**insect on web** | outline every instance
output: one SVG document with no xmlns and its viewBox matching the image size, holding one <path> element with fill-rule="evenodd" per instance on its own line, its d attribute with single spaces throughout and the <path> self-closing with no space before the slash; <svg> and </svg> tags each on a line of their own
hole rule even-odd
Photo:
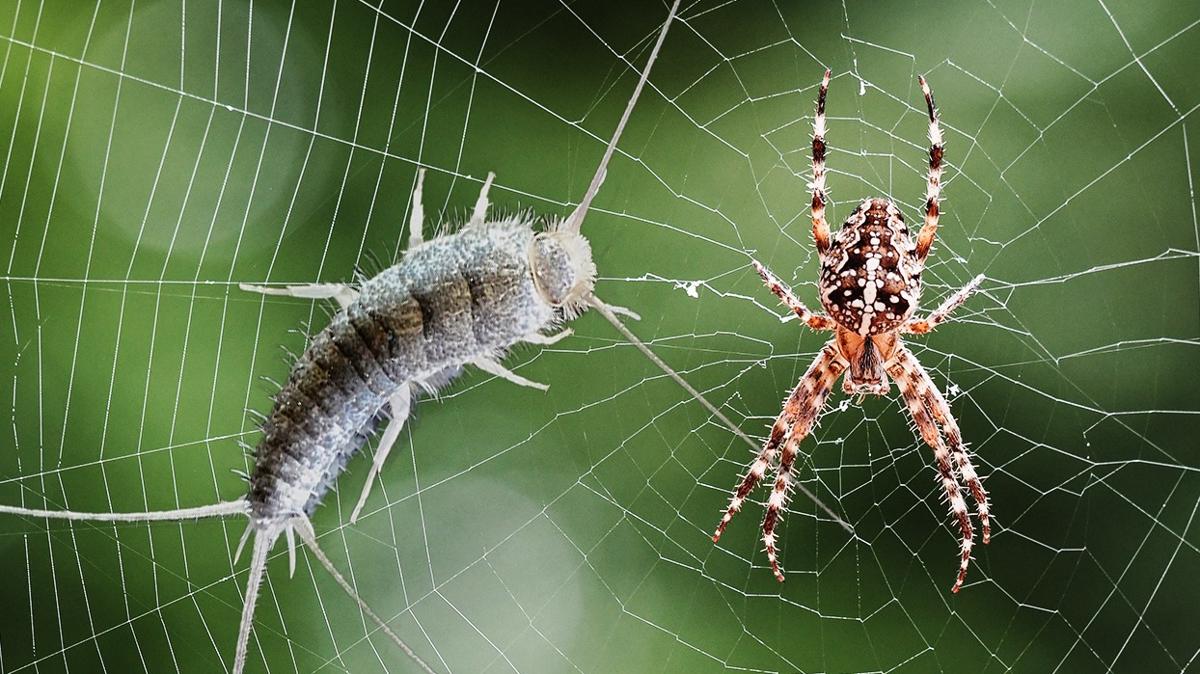
<svg viewBox="0 0 1200 674">
<path fill-rule="evenodd" d="M 798 474 L 834 514 L 796 497 L 784 522 L 790 583 L 773 587 L 751 526 L 713 548 L 706 531 L 749 450 L 606 327 L 577 326 L 576 341 L 513 355 L 519 372 L 603 371 L 566 391 L 550 376 L 557 413 L 488 420 L 489 438 L 433 431 L 454 407 L 479 409 L 503 384 L 472 377 L 423 409 L 380 492 L 387 507 L 367 513 L 361 528 L 320 527 L 322 546 L 362 596 L 387 594 L 385 618 L 438 668 L 531 670 L 525 652 L 565 670 L 604 670 L 607 630 L 558 632 L 550 622 L 618 617 L 632 636 L 661 644 L 639 664 L 791 671 L 937 669 L 949 641 L 983 668 L 1054 671 L 1195 666 L 1200 643 L 1173 628 L 1163 611 L 1194 590 L 1180 575 L 1195 567 L 1196 461 L 1166 426 L 1196 430 L 1197 400 L 1146 380 L 1195 363 L 1196 327 L 1164 318 L 1158 302 L 1196 306 L 1195 103 L 1165 64 L 1195 39 L 1199 16 L 1172 15 L 1150 32 L 1110 3 L 1073 6 L 1111 60 L 1097 59 L 1038 4 L 1025 11 L 969 1 L 973 34 L 991 37 L 1003 69 L 982 66 L 965 43 L 946 38 L 942 61 L 921 44 L 967 30 L 957 15 L 885 17 L 853 4 L 821 10 L 715 3 L 686 6 L 672 36 L 696 41 L 687 58 L 662 63 L 620 148 L 584 231 L 596 245 L 602 296 L 642 310 L 635 331 L 747 434 L 762 436 L 783 395 L 821 343 L 788 325 L 747 264 L 760 255 L 812 305 L 815 264 L 803 208 L 814 71 L 830 64 L 841 96 L 829 119 L 831 223 L 868 195 L 893 197 L 912 223 L 920 207 L 923 135 L 917 73 L 936 83 L 947 137 L 946 208 L 921 307 L 928 310 L 978 272 L 988 279 L 957 319 L 912 347 L 949 397 L 992 493 L 1003 495 L 1007 510 L 956 603 L 941 595 L 955 534 L 939 502 L 928 450 L 905 427 L 896 397 L 858 404 L 835 395 Z M 470 203 L 486 170 L 498 170 L 496 197 L 569 214 L 614 126 L 618 98 L 644 58 L 665 8 L 651 3 L 632 38 L 589 5 L 545 3 L 541 25 L 505 2 L 481 12 L 352 3 L 306 6 L 95 5 L 65 31 L 40 4 L 23 0 L 0 13 L 0 219 L 11 242 L 4 264 L 11 448 L 1 461 L 2 503 L 35 507 L 171 507 L 216 501 L 237 491 L 227 476 L 233 442 L 254 439 L 242 407 L 256 407 L 286 370 L 274 349 L 288 328 L 325 320 L 319 308 L 299 302 L 246 302 L 234 289 L 240 281 L 338 282 L 370 251 L 395 247 L 415 161 L 441 169 L 428 212 Z M 4 605 L 21 608 L 0 637 L 0 671 L 114 668 L 129 655 L 189 672 L 223 659 L 242 567 L 231 563 L 241 525 L 70 526 L 4 518 Z M 261 649 L 297 669 L 395 667 L 403 656 L 385 645 L 306 555 L 295 578 L 263 590 Z M 528 174 L 487 151 L 497 110 L 565 143 L 572 167 L 560 185 Z M 521 70 L 553 36 L 583 50 L 594 99 L 571 100 Z M 891 645 L 849 649 L 801 636 L 849 627 Z M 345 522 L 354 490 L 330 500 L 326 522 Z M 545 467 L 536 488 L 512 479 L 515 463 Z M 1149 275 L 1167 299 L 1123 293 Z M 678 601 L 689 601 L 706 624 L 679 618 Z M 746 36 L 725 30 L 735 19 L 758 26 Z M 644 246 L 670 247 L 671 256 L 637 257 Z M 484 663 L 456 661 L 466 644 Z M 1054 85 L 1033 91 L 1032 68 Z"/>
</svg>

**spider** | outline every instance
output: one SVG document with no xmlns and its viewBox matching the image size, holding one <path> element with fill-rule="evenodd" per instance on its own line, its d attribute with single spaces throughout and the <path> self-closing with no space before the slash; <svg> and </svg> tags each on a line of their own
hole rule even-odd
<svg viewBox="0 0 1200 674">
<path fill-rule="evenodd" d="M 932 449 L 952 514 L 961 528 L 960 567 L 951 592 L 959 591 L 967 574 L 974 536 L 958 477 L 968 486 L 975 502 L 985 545 L 990 539 L 988 501 L 946 399 L 902 341 L 901 334 L 927 334 L 940 324 L 976 290 L 984 277 L 978 276 L 924 319 L 913 319 L 921 289 L 921 273 L 935 238 L 939 217 L 939 197 L 944 147 L 933 97 L 924 77 L 918 78 L 928 108 L 930 149 L 923 226 L 913 240 L 897 206 L 890 199 L 870 198 L 861 202 L 834 236 L 825 218 L 826 95 L 831 73 L 826 70 L 819 89 L 813 126 L 811 206 L 814 239 L 821 266 L 817 292 L 828 315 L 813 313 L 781 282 L 757 260 L 753 264 L 769 289 L 811 329 L 834 333 L 785 402 L 765 444 L 736 489 L 712 537 L 715 543 L 779 453 L 778 468 L 762 525 L 762 536 L 774 576 L 782 583 L 784 576 L 777 559 L 775 529 L 787 500 L 799 444 L 814 426 L 837 379 L 846 372 L 842 390 L 851 395 L 886 395 L 889 376 L 896 384 L 922 438 Z"/>
</svg>

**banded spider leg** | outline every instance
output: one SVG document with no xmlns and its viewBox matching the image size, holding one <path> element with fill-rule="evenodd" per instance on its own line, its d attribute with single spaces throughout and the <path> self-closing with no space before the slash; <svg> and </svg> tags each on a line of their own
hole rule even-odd
<svg viewBox="0 0 1200 674">
<path fill-rule="evenodd" d="M 826 344 L 783 405 L 783 410 L 774 423 L 769 436 L 758 455 L 739 484 L 713 535 L 713 541 L 718 542 L 726 527 L 743 505 L 746 498 L 763 477 L 782 447 L 774 483 L 762 524 L 762 537 L 773 573 L 780 582 L 785 578 L 778 563 L 775 530 L 788 500 L 795 461 L 799 452 L 799 445 L 811 430 L 820 416 L 829 393 L 847 366 L 832 342 Z M 759 261 L 753 261 L 754 266 L 770 290 L 807 325 L 814 330 L 832 330 L 835 324 L 829 317 L 811 312 L 791 291 L 788 287 L 777 279 Z"/>
</svg>

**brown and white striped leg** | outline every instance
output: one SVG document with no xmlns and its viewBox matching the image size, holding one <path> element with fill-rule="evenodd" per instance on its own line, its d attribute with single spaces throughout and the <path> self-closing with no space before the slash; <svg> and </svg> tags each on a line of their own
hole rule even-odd
<svg viewBox="0 0 1200 674">
<path fill-rule="evenodd" d="M 749 494 L 762 478 L 769 466 L 773 463 L 779 447 L 785 439 L 787 433 L 803 405 L 804 386 L 802 381 L 785 402 L 781 413 L 774 422 L 769 436 L 758 455 L 736 488 L 728 506 L 717 526 L 712 537 L 714 543 L 718 542 L 730 521 L 740 510 Z"/>
<path fill-rule="evenodd" d="M 984 279 L 986 275 L 980 274 L 950 297 L 926 318 L 911 320 L 903 326 L 902 331 L 906 333 L 917 334 L 925 334 L 932 331 L 941 323 L 948 319 L 951 313 L 965 302 L 978 288 Z"/>
<path fill-rule="evenodd" d="M 918 260 L 923 260 L 927 257 L 935 238 L 939 220 L 939 200 L 944 149 L 942 136 L 931 91 L 924 77 L 919 77 L 919 82 L 927 105 L 929 121 L 928 135 L 931 144 L 929 152 L 929 165 L 927 177 L 927 186 L 924 224 L 917 237 L 916 255 Z"/>
<path fill-rule="evenodd" d="M 987 545 L 990 541 L 989 505 L 986 493 L 970 459 L 959 428 L 951 412 L 950 406 L 927 372 L 907 349 L 901 349 L 897 359 L 902 367 L 909 371 L 910 377 L 918 382 L 918 390 L 926 407 L 940 425 L 948 448 L 961 476 L 963 482 L 970 490 L 975 501 L 982 531 L 982 542 Z"/>
<path fill-rule="evenodd" d="M 837 380 L 848 366 L 837 357 L 835 347 L 827 344 L 822 350 L 822 354 L 806 374 L 797 390 L 805 389 L 801 398 L 807 401 L 796 418 L 782 452 L 779 466 L 762 525 L 763 540 L 770 565 L 777 581 L 784 582 L 784 574 L 778 562 L 776 542 L 774 533 L 788 499 L 795 460 L 799 452 L 799 445 L 812 429 L 824 407 L 824 403 Z"/>
<path fill-rule="evenodd" d="M 920 389 L 921 385 L 915 374 L 905 367 L 903 358 L 893 358 L 888 367 L 888 372 L 895 381 L 922 438 L 934 451 L 938 472 L 948 499 L 952 515 L 958 520 L 961 532 L 960 568 L 951 592 L 958 592 L 966 577 L 973 541 L 973 530 L 962 494 L 952 468 L 950 453 L 940 436 L 936 423 L 922 400 Z"/>
<path fill-rule="evenodd" d="M 816 409 L 812 409 L 813 402 L 811 393 L 832 367 L 839 373 L 845 368 L 837 359 L 831 342 L 825 346 L 785 402 L 781 413 L 772 426 L 771 433 L 759 454 L 736 488 L 729 504 L 713 535 L 713 542 L 718 542 L 727 525 L 740 510 L 749 494 L 762 478 L 778 452 L 780 446 L 791 431 L 793 435 L 800 418 L 811 415 L 814 419 L 819 412 L 820 404 L 818 400 Z"/>
<path fill-rule="evenodd" d="M 784 304 L 796 314 L 800 321 L 804 323 L 814 330 L 834 330 L 835 322 L 828 316 L 821 314 L 814 314 L 794 295 L 789 287 L 777 279 L 766 267 L 756 260 L 752 260 L 755 268 L 769 289 L 782 300 Z"/>
<path fill-rule="evenodd" d="M 732 519 L 740 510 L 748 495 L 759 482 L 774 459 L 787 430 L 779 431 L 780 427 L 787 428 L 788 409 L 792 400 L 798 398 L 794 393 L 784 410 L 774 423 L 770 437 L 736 488 L 730 502 L 716 528 L 712 537 L 714 543 L 718 543 L 727 526 Z"/>
<path fill-rule="evenodd" d="M 826 150 L 825 137 L 826 131 L 825 102 L 831 71 L 826 69 L 819 90 L 813 126 L 812 153 L 812 181 L 810 185 L 812 192 L 811 212 L 814 238 L 819 255 L 823 255 L 830 249 L 830 232 L 825 214 L 827 199 L 825 184 L 825 168 Z"/>
</svg>

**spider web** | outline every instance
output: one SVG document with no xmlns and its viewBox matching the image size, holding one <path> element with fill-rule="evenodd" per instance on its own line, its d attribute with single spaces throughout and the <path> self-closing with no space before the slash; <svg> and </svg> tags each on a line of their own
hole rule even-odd
<svg viewBox="0 0 1200 674">
<path fill-rule="evenodd" d="M 1200 92 L 1188 66 L 1200 55 L 1200 12 L 1188 2 L 1127 6 L 1101 0 L 797 5 L 746 0 L 684 3 L 586 226 L 601 272 L 598 293 L 645 316 L 631 327 L 750 434 L 761 436 L 822 342 L 789 321 L 747 264 L 755 255 L 816 306 L 805 184 L 812 105 L 821 68 L 831 66 L 829 182 L 835 223 L 866 195 L 891 196 L 913 221 L 921 199 L 926 138 L 916 74 L 927 74 L 941 105 L 949 161 L 942 228 L 924 280 L 926 310 L 980 272 L 988 279 L 953 321 L 911 347 L 949 397 L 991 496 L 996 522 L 992 545 L 978 547 L 965 590 L 951 596 L 957 545 L 927 448 L 916 440 L 896 395 L 856 403 L 838 394 L 805 448 L 801 482 L 853 528 L 851 533 L 799 494 L 786 515 L 780 543 L 788 582 L 776 584 L 759 549 L 758 506 L 748 506 L 716 547 L 708 537 L 750 453 L 594 315 L 575 322 L 576 336 L 550 348 L 521 348 L 508 361 L 523 375 L 553 384 L 546 396 L 472 371 L 416 412 L 357 526 L 347 522 L 368 463 L 358 458 L 314 520 L 322 544 L 363 595 L 439 672 L 947 671 L 1197 671 L 1200 555 L 1197 368 L 1200 339 L 1200 231 L 1196 210 Z M 0 385 L 11 422 L 0 456 L 0 503 L 91 511 L 195 506 L 239 496 L 249 463 L 236 443 L 258 438 L 244 407 L 262 410 L 305 338 L 293 330 L 326 321 L 323 305 L 242 294 L 238 282 L 339 282 L 396 257 L 418 164 L 429 168 L 424 207 L 434 221 L 460 222 L 488 170 L 497 171 L 493 209 L 565 214 L 584 191 L 667 7 L 545 0 L 472 3 L 100 2 L 91 7 L 8 0 L 0 8 L 0 241 L 6 242 Z M 225 671 L 231 662 L 246 569 L 232 560 L 242 520 L 117 526 L 0 519 L 0 672 Z M 251 671 L 407 671 L 411 666 L 305 554 L 289 580 L 281 546 L 272 557 L 251 647 Z"/>
</svg>

